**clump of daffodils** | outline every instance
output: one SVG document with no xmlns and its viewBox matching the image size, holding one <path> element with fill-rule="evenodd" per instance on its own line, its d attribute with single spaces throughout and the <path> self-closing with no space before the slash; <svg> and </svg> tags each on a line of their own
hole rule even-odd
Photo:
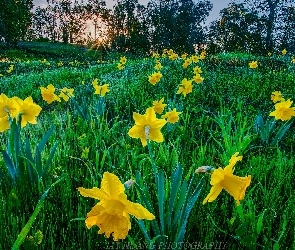
<svg viewBox="0 0 295 250">
<path fill-rule="evenodd" d="M 50 104 L 55 101 L 61 102 L 61 98 L 65 101 L 67 102 L 68 101 L 70 97 L 74 97 L 74 93 L 73 95 L 74 89 L 72 88 L 68 88 L 64 87 L 64 88 L 57 90 L 61 93 L 59 95 L 55 94 L 56 89 L 55 88 L 52 84 L 49 84 L 46 88 L 44 87 L 40 87 L 41 93 L 43 100 Z"/>
</svg>

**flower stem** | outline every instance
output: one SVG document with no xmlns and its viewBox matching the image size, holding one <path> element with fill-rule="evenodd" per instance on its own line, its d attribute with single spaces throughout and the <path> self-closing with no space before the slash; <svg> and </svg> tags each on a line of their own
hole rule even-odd
<svg viewBox="0 0 295 250">
<path fill-rule="evenodd" d="M 153 154 L 152 153 L 150 144 L 149 139 L 146 139 L 148 148 L 151 161 L 153 169 L 156 182 L 157 185 L 157 167 L 155 163 Z"/>
</svg>

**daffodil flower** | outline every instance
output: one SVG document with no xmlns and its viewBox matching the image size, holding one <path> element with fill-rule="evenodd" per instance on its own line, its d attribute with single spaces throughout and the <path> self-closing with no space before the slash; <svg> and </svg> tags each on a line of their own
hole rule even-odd
<svg viewBox="0 0 295 250">
<path fill-rule="evenodd" d="M 212 174 L 210 183 L 212 186 L 210 192 L 204 200 L 203 205 L 207 202 L 211 202 L 214 201 L 224 188 L 231 196 L 233 196 L 236 201 L 237 205 L 240 205 L 240 201 L 244 198 L 247 187 L 250 185 L 251 179 L 251 175 L 244 177 L 240 177 L 233 174 L 234 170 L 234 166 L 236 162 L 242 160 L 242 156 L 238 156 L 239 152 L 236 152 L 231 158 L 228 165 L 224 169 L 220 168 L 214 170 Z"/>
<path fill-rule="evenodd" d="M 96 224 L 99 228 L 98 234 L 103 234 L 107 237 L 113 236 L 114 241 L 117 241 L 121 239 L 125 239 L 130 229 L 131 229 L 130 214 L 140 220 L 144 219 L 149 220 L 155 219 L 155 216 L 140 204 L 129 201 L 126 196 L 124 186 L 116 175 L 105 171 L 101 183 L 101 188 L 94 187 L 91 189 L 86 189 L 82 187 L 77 188 L 82 196 L 94 198 L 100 200 L 87 215 L 85 222 L 88 229 L 89 229 Z"/>
</svg>

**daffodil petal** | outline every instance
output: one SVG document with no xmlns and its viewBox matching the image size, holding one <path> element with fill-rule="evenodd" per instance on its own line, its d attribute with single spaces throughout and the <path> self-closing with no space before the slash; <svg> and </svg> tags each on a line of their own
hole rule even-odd
<svg viewBox="0 0 295 250">
<path fill-rule="evenodd" d="M 101 190 L 105 191 L 111 198 L 115 199 L 117 198 L 119 194 L 124 193 L 125 189 L 124 190 L 124 186 L 116 175 L 113 174 L 108 172 L 106 172 L 103 174 L 103 178 L 101 184 Z"/>
<path fill-rule="evenodd" d="M 137 219 L 142 220 L 142 219 L 151 220 L 155 219 L 155 216 L 151 213 L 145 208 L 140 204 L 138 203 L 134 203 L 126 199 L 120 199 L 120 200 L 125 206 L 125 211 L 126 211 L 130 214 L 131 214 L 137 218 Z"/>
<path fill-rule="evenodd" d="M 82 196 L 87 197 L 94 198 L 100 200 L 106 199 L 110 199 L 109 193 L 108 195 L 105 191 L 104 191 L 96 187 L 91 188 L 93 189 L 88 189 L 81 187 L 79 187 L 78 190 Z"/>
<path fill-rule="evenodd" d="M 223 189 L 221 185 L 219 184 L 215 184 L 217 185 L 212 186 L 210 192 L 204 200 L 203 202 L 203 206 L 207 201 L 210 202 L 211 202 L 215 200 L 222 190 Z"/>
</svg>

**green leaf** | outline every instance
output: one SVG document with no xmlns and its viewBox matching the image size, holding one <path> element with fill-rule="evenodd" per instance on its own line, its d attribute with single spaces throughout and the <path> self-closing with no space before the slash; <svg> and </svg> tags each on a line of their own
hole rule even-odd
<svg viewBox="0 0 295 250">
<path fill-rule="evenodd" d="M 33 157 L 30 146 L 30 143 L 28 138 L 26 135 L 25 140 L 25 155 L 26 159 L 27 167 L 28 170 L 31 183 L 35 183 L 35 176 L 34 169 L 32 165 L 33 161 L 34 163 Z"/>
<path fill-rule="evenodd" d="M 49 138 L 54 130 L 55 127 L 53 125 L 47 132 L 44 136 L 41 141 L 38 145 L 39 150 L 41 151 L 39 152 L 42 152 L 44 148 L 46 143 L 47 143 Z"/>
<path fill-rule="evenodd" d="M 144 224 L 143 220 L 136 220 L 139 225 L 141 229 L 144 234 L 145 237 L 148 241 L 150 245 L 150 243 L 151 241 L 146 229 L 145 225 Z"/>
<path fill-rule="evenodd" d="M 175 171 L 173 171 L 172 176 L 170 193 L 169 206 L 168 214 L 168 218 L 167 225 L 168 223 L 168 228 L 170 228 L 172 214 L 174 209 L 176 196 L 178 192 L 181 183 L 182 177 L 182 168 L 180 164 L 177 164 L 177 167 Z"/>
<path fill-rule="evenodd" d="M 85 218 L 73 218 L 75 219 L 71 219 L 70 222 L 73 221 L 85 221 L 87 219 Z"/>
<path fill-rule="evenodd" d="M 256 121 L 256 131 L 260 133 L 261 138 L 263 142 L 266 142 L 267 140 L 264 127 L 265 127 L 263 118 L 260 113 L 258 116 L 257 114 Z"/>
<path fill-rule="evenodd" d="M 16 174 L 16 169 L 14 164 L 8 154 L 4 151 L 2 151 L 3 158 L 6 164 L 6 166 L 13 181 L 15 184 Z"/>
<path fill-rule="evenodd" d="M 50 186 L 50 188 L 44 192 L 35 209 L 29 220 L 25 226 L 21 231 L 16 240 L 13 246 L 12 245 L 12 250 L 16 250 L 20 247 L 29 231 L 33 224 L 38 214 L 43 206 L 43 204 L 48 193 L 52 187 L 53 187 L 61 181 L 63 180 L 63 177 L 62 177 Z"/>
<path fill-rule="evenodd" d="M 43 180 L 45 178 L 47 173 L 50 166 L 55 153 L 58 145 L 58 141 L 54 143 L 53 149 L 52 147 L 48 160 L 47 158 L 45 169 L 43 171 L 42 176 Z"/>
<path fill-rule="evenodd" d="M 271 249 L 276 250 L 280 250 L 279 243 L 277 241 L 273 246 L 273 248 Z"/>
<path fill-rule="evenodd" d="M 178 198 L 176 205 L 176 206 L 175 214 L 173 222 L 172 229 L 175 230 L 177 229 L 177 225 L 179 218 L 181 214 L 180 213 L 182 207 L 185 199 L 186 198 L 187 186 L 187 180 L 184 180 L 182 184 Z"/>
<path fill-rule="evenodd" d="M 164 211 L 165 196 L 164 183 L 165 181 L 164 174 L 163 170 L 160 170 L 158 174 L 157 192 L 158 196 L 159 214 L 161 226 L 162 234 L 165 234 L 165 228 Z"/>
<path fill-rule="evenodd" d="M 248 230 L 248 226 L 246 224 L 242 224 L 237 228 L 236 233 L 237 236 L 241 236 L 247 232 Z"/>
<path fill-rule="evenodd" d="M 183 212 L 183 217 L 181 217 L 185 219 L 181 220 L 181 226 L 180 230 L 178 234 L 177 242 L 183 242 L 184 237 L 185 235 L 187 222 L 192 209 L 196 202 L 201 192 L 203 185 L 204 181 L 204 177 L 202 177 L 202 178 L 199 182 L 192 195 L 192 196 L 187 203 L 187 205 L 186 207 L 184 203 Z M 192 179 L 194 179 L 193 177 Z"/>
<path fill-rule="evenodd" d="M 256 228 L 257 235 L 259 235 L 261 231 L 263 222 L 264 211 L 263 214 L 260 216 L 259 216 Z"/>
<path fill-rule="evenodd" d="M 80 116 L 84 121 L 88 121 L 86 114 L 84 113 L 82 107 L 81 108 L 73 97 L 72 100 L 77 111 Z"/>
<path fill-rule="evenodd" d="M 42 176 L 43 169 L 42 168 L 41 154 L 41 150 L 40 152 L 38 145 L 36 148 L 35 159 L 35 165 L 37 170 L 38 178 L 38 182 Z"/>
<path fill-rule="evenodd" d="M 150 193 L 149 193 L 147 188 L 143 191 L 139 185 L 138 183 L 142 183 L 140 182 L 141 178 L 140 175 L 138 171 L 136 171 L 136 181 L 135 186 L 140 195 L 140 198 L 144 204 L 146 209 L 150 212 L 155 215 L 154 209 L 153 208 L 151 204 L 152 204 L 150 196 Z M 153 229 L 157 235 L 160 235 L 160 229 L 157 221 L 156 220 L 152 220 L 151 222 Z"/>
<path fill-rule="evenodd" d="M 281 139 L 284 135 L 287 130 L 289 129 L 293 122 L 293 120 L 290 120 L 288 121 L 281 127 L 273 140 L 272 139 L 271 146 L 273 146 L 277 145 L 277 144 Z"/>
</svg>

